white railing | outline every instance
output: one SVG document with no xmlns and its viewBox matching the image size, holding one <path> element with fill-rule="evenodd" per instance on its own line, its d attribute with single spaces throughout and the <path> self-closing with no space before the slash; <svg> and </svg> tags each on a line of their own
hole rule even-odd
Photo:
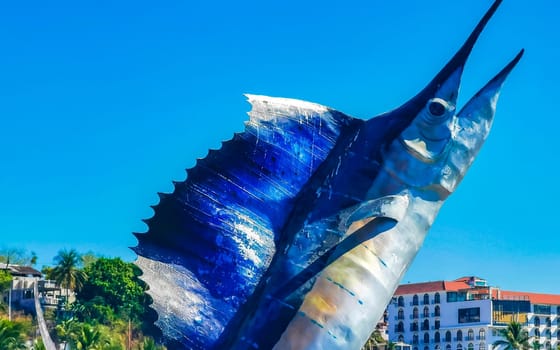
<svg viewBox="0 0 560 350">
<path fill-rule="evenodd" d="M 56 350 L 56 347 L 50 336 L 44 318 L 41 306 L 38 295 L 39 295 L 38 290 L 37 283 L 34 284 L 35 308 L 38 325 L 42 340 L 46 350 Z"/>
</svg>

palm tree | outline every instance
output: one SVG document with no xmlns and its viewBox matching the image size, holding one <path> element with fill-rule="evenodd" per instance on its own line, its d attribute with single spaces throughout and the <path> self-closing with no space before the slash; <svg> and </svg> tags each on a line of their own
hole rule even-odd
<svg viewBox="0 0 560 350">
<path fill-rule="evenodd" d="M 105 348 L 111 344 L 109 337 L 105 334 L 100 326 L 95 326 L 85 323 L 80 323 L 73 327 L 71 338 L 71 343 L 73 344 L 73 348 L 80 350 L 101 350 Z"/>
<path fill-rule="evenodd" d="M 370 336 L 370 337 L 366 343 L 362 348 L 362 350 L 372 350 L 382 344 L 386 343 L 385 339 L 382 337 L 380 329 L 376 329 Z"/>
<path fill-rule="evenodd" d="M 164 350 L 167 348 L 161 345 L 157 345 L 153 338 L 147 337 L 146 337 L 142 343 L 138 348 L 140 350 Z"/>
<path fill-rule="evenodd" d="M 66 344 L 70 342 L 72 338 L 73 333 L 76 328 L 76 326 L 77 322 L 73 319 L 68 319 L 70 320 L 63 320 L 58 324 L 56 325 L 55 329 L 58 340 L 63 342 L 65 346 L 63 347 L 66 348 Z"/>
<path fill-rule="evenodd" d="M 538 340 L 534 340 L 532 343 L 532 349 L 535 350 L 539 350 L 543 347 L 542 346 Z"/>
<path fill-rule="evenodd" d="M 6 320 L 0 320 L 0 349 L 7 350 L 13 350 L 26 349 L 25 338 L 26 330 L 24 324 L 17 322 L 13 322 Z"/>
<path fill-rule="evenodd" d="M 69 250 L 61 250 L 54 259 L 56 264 L 52 271 L 52 277 L 61 287 L 66 288 L 66 300 L 68 303 L 69 289 L 78 289 L 82 287 L 87 277 L 84 271 L 80 269 L 82 262 L 81 256 L 73 249 Z"/>
<path fill-rule="evenodd" d="M 529 336 L 527 331 L 523 328 L 522 324 L 516 321 L 511 321 L 506 328 L 498 330 L 499 335 L 504 339 L 495 341 L 493 344 L 494 347 L 498 346 L 502 346 L 506 347 L 502 350 L 529 350 L 530 347 L 529 342 Z"/>
</svg>

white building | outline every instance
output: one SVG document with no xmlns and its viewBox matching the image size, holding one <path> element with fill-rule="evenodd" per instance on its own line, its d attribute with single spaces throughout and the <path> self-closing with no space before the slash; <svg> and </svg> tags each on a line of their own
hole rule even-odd
<svg viewBox="0 0 560 350">
<path fill-rule="evenodd" d="M 0 265 L 0 269 L 6 271 L 11 274 L 13 279 L 10 287 L 3 297 L 5 304 L 11 303 L 16 309 L 34 310 L 34 285 L 41 277 L 41 272 L 31 267 L 12 264 L 7 265 L 3 263 Z"/>
<path fill-rule="evenodd" d="M 497 329 L 505 327 L 509 321 L 516 319 L 529 331 L 531 345 L 535 340 L 540 343 L 543 350 L 556 349 L 560 342 L 560 333 L 558 327 L 560 320 L 560 295 L 504 291 L 487 285 L 485 280 L 475 277 L 465 277 L 452 281 L 440 281 L 400 285 L 388 307 L 389 339 L 394 342 L 404 342 L 412 345 L 412 350 L 491 350 L 493 342 L 501 338 L 497 334 Z"/>
</svg>

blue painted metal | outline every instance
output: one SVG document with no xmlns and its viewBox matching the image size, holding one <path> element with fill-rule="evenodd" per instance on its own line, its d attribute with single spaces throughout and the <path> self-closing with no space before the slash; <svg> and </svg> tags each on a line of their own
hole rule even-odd
<svg viewBox="0 0 560 350">
<path fill-rule="evenodd" d="M 144 234 L 136 234 L 139 242 L 135 249 L 159 317 L 157 323 L 171 348 L 202 349 L 357 349 L 366 341 L 405 271 L 412 261 L 443 202 L 461 180 L 488 134 L 494 114 L 496 101 L 503 81 L 520 58 L 522 52 L 457 113 L 455 107 L 464 64 L 481 31 L 500 3 L 496 1 L 455 56 L 419 94 L 397 109 L 366 121 L 354 118 L 324 106 L 296 100 L 248 95 L 252 108 L 245 130 L 198 162 L 185 181 L 176 183 L 173 193 L 160 195 L 160 203 L 154 207 L 155 215 L 146 221 L 150 229 Z"/>
</svg>

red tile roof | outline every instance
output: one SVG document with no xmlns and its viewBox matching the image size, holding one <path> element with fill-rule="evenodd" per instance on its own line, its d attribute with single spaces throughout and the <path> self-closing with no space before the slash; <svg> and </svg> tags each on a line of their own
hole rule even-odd
<svg viewBox="0 0 560 350">
<path fill-rule="evenodd" d="M 416 283 L 400 285 L 396 290 L 395 295 L 400 295 L 415 294 L 432 292 L 443 291 L 457 291 L 463 289 L 469 288 L 468 284 L 463 282 L 449 281 L 436 281 L 432 282 L 428 282 Z"/>
<path fill-rule="evenodd" d="M 443 291 L 457 291 L 469 289 L 471 293 L 475 293 L 479 290 L 471 287 L 468 283 L 471 277 L 463 277 L 452 281 L 438 281 L 406 284 L 400 285 L 396 290 L 395 295 L 421 294 L 425 293 Z M 502 290 L 495 288 L 491 288 L 492 299 L 511 300 L 527 300 L 534 304 L 556 305 L 560 305 L 560 295 L 509 291 Z M 486 294 L 488 290 L 485 288 Z"/>
<path fill-rule="evenodd" d="M 523 292 L 508 291 L 500 290 L 499 293 L 499 299 L 512 300 L 529 300 L 533 304 L 558 305 L 560 305 L 560 295 L 546 294 Z"/>
</svg>

